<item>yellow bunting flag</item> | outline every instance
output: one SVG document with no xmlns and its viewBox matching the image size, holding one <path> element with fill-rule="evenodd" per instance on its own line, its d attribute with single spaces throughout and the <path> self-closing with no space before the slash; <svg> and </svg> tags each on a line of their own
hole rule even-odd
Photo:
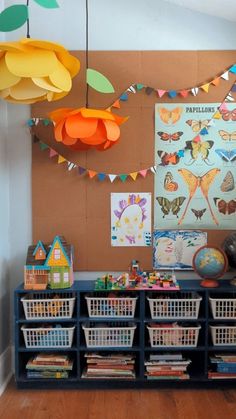
<svg viewBox="0 0 236 419">
<path fill-rule="evenodd" d="M 129 174 L 134 181 L 136 180 L 138 173 L 139 172 L 133 172 Z"/>
<path fill-rule="evenodd" d="M 58 164 L 60 164 L 66 161 L 66 158 L 62 157 L 64 156 L 59 155 L 58 160 Z"/>
<path fill-rule="evenodd" d="M 210 83 L 206 83 L 208 84 L 205 84 L 201 86 L 200 86 L 202 90 L 206 92 L 207 94 L 209 90 Z"/>
<path fill-rule="evenodd" d="M 220 119 L 221 117 L 221 115 L 219 111 L 216 111 L 212 118 L 215 119 Z"/>
</svg>

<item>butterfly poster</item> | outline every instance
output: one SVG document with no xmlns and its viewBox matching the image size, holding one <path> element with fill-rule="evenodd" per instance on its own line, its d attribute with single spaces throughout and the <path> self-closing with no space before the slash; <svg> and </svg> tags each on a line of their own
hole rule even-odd
<svg viewBox="0 0 236 419">
<path fill-rule="evenodd" d="M 194 227 L 202 229 L 234 229 L 236 220 L 236 103 L 208 103 L 202 104 L 198 103 L 182 104 L 158 103 L 155 107 L 155 164 L 157 168 L 155 176 L 154 217 L 154 227 L 158 229 L 190 229 Z"/>
<path fill-rule="evenodd" d="M 151 229 L 151 193 L 135 193 L 111 193 L 111 246 L 126 246 L 130 247 L 141 246 L 152 246 Z"/>
<path fill-rule="evenodd" d="M 193 257 L 196 251 L 201 247 L 207 244 L 207 234 L 206 232 L 190 230 L 154 230 L 153 237 L 153 269 L 176 269 L 180 270 L 182 269 L 186 270 L 187 269 L 191 270 Z"/>
</svg>

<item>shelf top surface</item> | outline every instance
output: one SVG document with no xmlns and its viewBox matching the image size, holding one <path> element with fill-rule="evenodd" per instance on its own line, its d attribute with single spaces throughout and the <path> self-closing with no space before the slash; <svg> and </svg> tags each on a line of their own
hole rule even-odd
<svg viewBox="0 0 236 419">
<path fill-rule="evenodd" d="M 101 292 L 132 292 L 138 293 L 141 292 L 161 292 L 159 293 L 168 292 L 176 292 L 176 290 L 169 290 L 165 289 L 158 291 L 151 289 L 153 288 L 142 290 L 138 289 L 130 290 L 123 289 L 115 290 L 116 289 L 108 290 L 95 290 L 95 280 L 76 280 L 71 288 L 63 289 L 48 289 L 40 291 L 32 290 L 25 290 L 23 283 L 18 286 L 15 291 L 22 293 L 36 293 L 40 292 L 41 293 L 52 292 L 61 293 L 77 291 L 86 292 L 96 291 Z M 229 280 L 225 279 L 226 280 L 218 280 L 219 287 L 215 288 L 204 288 L 200 286 L 201 279 L 197 280 L 195 279 L 191 280 L 187 280 L 178 280 L 180 287 L 180 291 L 199 291 L 220 292 L 236 292 L 236 286 L 232 286 Z"/>
</svg>

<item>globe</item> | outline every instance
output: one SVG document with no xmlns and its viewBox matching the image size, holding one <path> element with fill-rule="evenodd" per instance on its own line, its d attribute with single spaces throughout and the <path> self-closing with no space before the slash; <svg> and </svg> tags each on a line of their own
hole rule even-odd
<svg viewBox="0 0 236 419">
<path fill-rule="evenodd" d="M 228 265 L 227 257 L 223 250 L 217 247 L 203 246 L 197 250 L 193 258 L 193 267 L 195 271 L 200 277 L 205 280 L 201 282 L 201 286 L 208 287 L 216 287 L 220 284 L 215 280 L 219 278 L 226 272 Z"/>
<path fill-rule="evenodd" d="M 228 236 L 225 239 L 222 246 L 228 258 L 229 265 L 234 268 L 236 268 L 236 233 L 233 233 Z"/>
</svg>

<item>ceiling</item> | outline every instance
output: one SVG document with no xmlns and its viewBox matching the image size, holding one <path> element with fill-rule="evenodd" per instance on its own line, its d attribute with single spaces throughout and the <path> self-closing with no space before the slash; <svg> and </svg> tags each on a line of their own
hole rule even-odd
<svg viewBox="0 0 236 419">
<path fill-rule="evenodd" d="M 236 22 L 236 0 L 164 0 L 173 4 L 178 5 L 185 8 L 209 15 L 214 16 Z"/>
</svg>

